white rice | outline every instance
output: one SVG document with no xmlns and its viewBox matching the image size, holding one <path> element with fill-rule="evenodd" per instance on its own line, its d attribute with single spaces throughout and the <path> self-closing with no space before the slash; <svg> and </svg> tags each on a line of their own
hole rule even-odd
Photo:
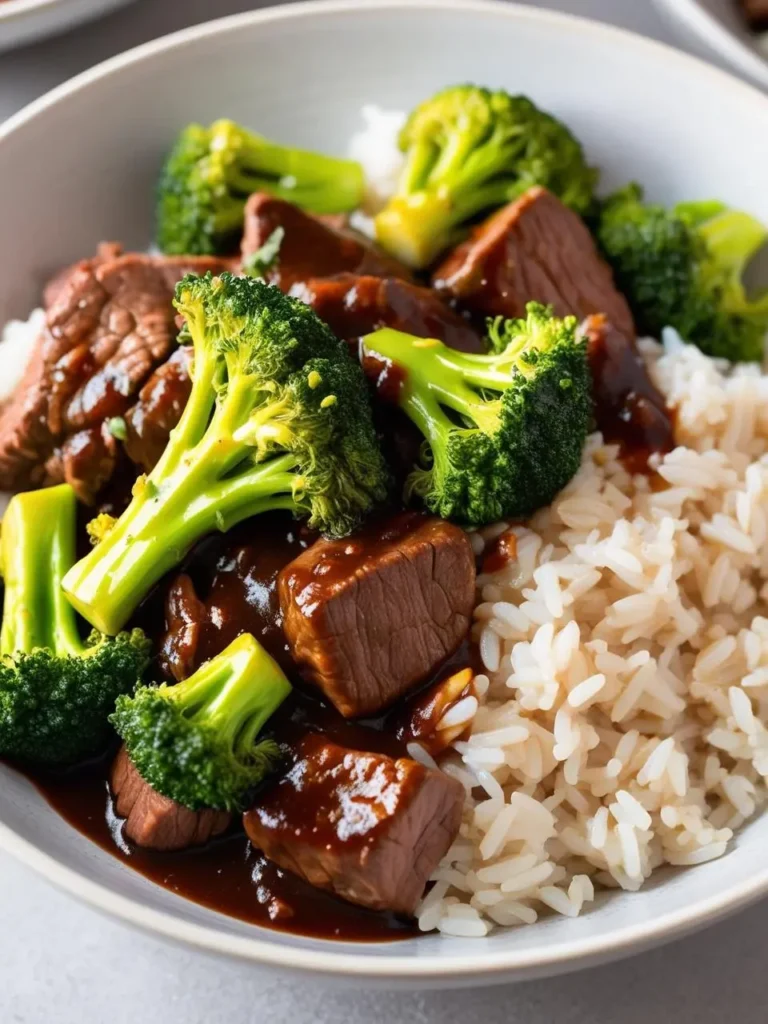
<svg viewBox="0 0 768 1024">
<path fill-rule="evenodd" d="M 596 886 L 637 890 L 661 864 L 696 865 L 725 854 L 735 829 L 765 803 L 768 760 L 768 378 L 755 366 L 731 367 L 708 358 L 667 329 L 663 343 L 640 342 L 653 377 L 676 412 L 676 450 L 653 461 L 658 477 L 629 476 L 614 447 L 595 434 L 588 440 L 580 472 L 549 509 L 540 511 L 527 526 L 515 526 L 518 559 L 494 574 L 479 577 L 474 634 L 486 672 L 471 730 L 439 759 L 441 768 L 464 783 L 467 795 L 460 834 L 436 872 L 437 885 L 426 895 L 419 912 L 420 927 L 455 935 L 484 935 L 495 928 L 534 922 L 543 909 L 574 917 L 593 900 Z M 476 554 L 509 524 L 501 524 L 471 534 Z"/>
<path fill-rule="evenodd" d="M 350 224 L 368 236 L 374 237 L 372 216 L 378 212 L 395 190 L 403 159 L 397 143 L 398 136 L 406 117 L 404 112 L 387 110 L 372 104 L 362 106 L 363 128 L 352 136 L 348 146 L 347 155 L 360 162 L 364 169 L 366 180 L 366 192 L 361 210 L 351 214 Z"/>
<path fill-rule="evenodd" d="M 45 314 L 43 308 L 36 308 L 30 315 L 26 321 L 12 320 L 6 323 L 0 336 L 0 403 L 10 397 L 22 379 L 28 362 L 33 350 L 34 342 L 44 325 Z"/>
</svg>

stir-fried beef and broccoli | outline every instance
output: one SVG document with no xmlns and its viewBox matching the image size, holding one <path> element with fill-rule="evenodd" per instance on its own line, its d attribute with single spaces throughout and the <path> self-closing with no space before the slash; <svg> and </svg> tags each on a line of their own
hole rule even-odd
<svg viewBox="0 0 768 1024">
<path fill-rule="evenodd" d="M 17 389 L 0 410 L 0 486 L 13 494 L 3 519 L 0 555 L 4 592 L 0 648 L 0 755 L 31 772 L 105 775 L 123 850 L 231 850 L 244 864 L 259 851 L 253 881 L 265 921 L 302 929 L 301 895 L 320 888 L 331 929 L 336 899 L 409 918 L 460 827 L 465 789 L 434 760 L 465 735 L 483 692 L 470 630 L 478 575 L 514 566 L 517 527 L 554 500 L 578 473 L 590 432 L 618 445 L 632 471 L 652 474 L 659 454 L 674 446 L 671 416 L 639 353 L 635 335 L 671 327 L 712 354 L 734 361 L 762 360 L 768 321 L 768 296 L 748 292 L 743 273 L 767 235 L 755 219 L 715 202 L 648 204 L 636 184 L 602 197 L 596 172 L 570 129 L 525 97 L 463 84 L 442 90 L 410 112 L 398 139 L 403 165 L 395 191 L 367 222 L 365 171 L 356 161 L 283 146 L 229 120 L 185 127 L 171 147 L 156 186 L 156 254 L 125 253 L 111 242 L 56 276 L 45 290 L 45 320 Z M 474 531 L 500 523 L 496 548 L 478 568 Z"/>
</svg>

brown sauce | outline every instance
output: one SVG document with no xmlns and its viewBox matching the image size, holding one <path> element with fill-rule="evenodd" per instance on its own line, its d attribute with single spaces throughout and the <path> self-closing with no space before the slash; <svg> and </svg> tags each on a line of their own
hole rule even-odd
<svg viewBox="0 0 768 1024">
<path fill-rule="evenodd" d="M 465 732 L 464 726 L 440 727 L 443 717 L 464 698 L 477 696 L 474 680 L 474 669 L 467 663 L 474 659 L 466 658 L 464 666 L 457 671 L 445 670 L 444 674 L 438 681 L 407 700 L 401 709 L 393 713 L 391 720 L 396 737 L 404 744 L 417 743 L 427 751 L 432 757 L 436 757 Z"/>
<path fill-rule="evenodd" d="M 314 888 L 290 873 L 278 869 L 252 847 L 239 824 L 228 834 L 202 848 L 173 853 L 161 853 L 140 849 L 124 842 L 120 834 L 120 822 L 114 815 L 106 781 L 109 759 L 104 759 L 63 775 L 35 775 L 32 780 L 55 811 L 90 840 L 150 880 L 184 898 L 249 923 L 319 938 L 359 941 L 386 941 L 415 935 L 414 923 L 390 915 L 365 911 Z"/>
<path fill-rule="evenodd" d="M 356 907 L 311 886 L 267 861 L 248 841 L 238 820 L 230 833 L 202 848 L 176 853 L 162 853 L 140 849 L 123 840 L 106 782 L 113 750 L 108 757 L 65 773 L 35 772 L 26 773 L 54 809 L 74 828 L 146 877 L 185 898 L 246 922 L 315 937 L 356 941 L 386 941 L 416 935 L 414 922 Z M 288 657 L 279 619 L 276 586 L 278 571 L 314 539 L 286 514 L 278 513 L 243 523 L 224 537 L 212 538 L 201 545 L 184 568 L 194 582 L 197 596 L 210 612 L 193 657 L 195 664 L 221 650 L 242 630 L 252 631 L 291 674 L 294 691 L 271 722 L 277 739 L 292 742 L 309 731 L 321 732 L 341 746 L 396 757 L 407 756 L 404 740 L 397 738 L 394 722 L 386 717 L 363 722 L 350 722 L 305 690 Z M 163 600 L 167 585 L 139 613 L 138 620 L 156 636 L 164 627 Z M 439 679 L 470 662 L 466 644 L 439 670 Z M 395 532 L 417 514 L 406 513 Z"/>
<path fill-rule="evenodd" d="M 398 405 L 407 377 L 407 371 L 397 363 L 370 352 L 361 346 L 360 353 L 360 359 L 363 370 L 366 376 L 373 384 L 377 397 L 382 401 L 391 405 Z"/>
<path fill-rule="evenodd" d="M 672 411 L 668 409 L 662 396 L 651 380 L 644 363 L 634 344 L 628 340 L 602 316 L 596 315 L 588 318 L 589 354 L 593 380 L 596 421 L 606 441 L 620 444 L 622 460 L 631 472 L 646 473 L 648 460 L 652 454 L 669 452 L 674 446 L 674 421 Z"/>
<path fill-rule="evenodd" d="M 494 540 L 485 551 L 482 562 L 482 574 L 488 574 L 498 572 L 517 558 L 517 537 L 513 530 L 507 530 Z"/>
<path fill-rule="evenodd" d="M 294 294 L 312 306 L 338 337 L 353 344 L 362 337 L 382 327 L 387 327 L 423 338 L 437 338 L 451 348 L 469 352 L 482 352 L 484 347 L 480 337 L 468 320 L 442 301 L 434 291 L 398 278 L 348 274 L 340 274 L 330 278 L 313 278 L 294 288 Z"/>
</svg>

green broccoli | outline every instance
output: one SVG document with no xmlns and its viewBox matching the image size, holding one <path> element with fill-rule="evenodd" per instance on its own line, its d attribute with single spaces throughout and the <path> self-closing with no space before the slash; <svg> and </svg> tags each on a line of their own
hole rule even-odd
<svg viewBox="0 0 768 1024">
<path fill-rule="evenodd" d="M 491 322 L 490 331 L 494 351 L 486 355 L 465 354 L 448 348 L 439 341 L 416 338 L 385 328 L 363 338 L 365 363 L 372 367 L 397 367 L 403 376 L 398 403 L 425 437 L 424 466 L 413 471 L 405 490 L 422 498 L 429 509 L 443 517 L 477 525 L 502 519 L 523 517 L 549 502 L 577 471 L 592 417 L 591 384 L 585 339 L 578 333 L 576 318 L 556 319 L 547 307 L 529 302 L 526 319 Z"/>
<path fill-rule="evenodd" d="M 347 350 L 308 306 L 256 278 L 187 275 L 177 287 L 175 305 L 184 317 L 194 347 L 192 390 L 183 414 L 154 470 L 136 484 L 131 504 L 88 555 L 67 573 L 63 586 L 73 605 L 95 626 L 108 634 L 119 630 L 151 587 L 184 557 L 195 542 L 214 530 L 226 531 L 242 520 L 271 509 L 289 509 L 329 536 L 340 537 L 351 531 L 374 503 L 385 497 L 387 474 L 372 424 L 371 408 L 362 372 Z"/>
<path fill-rule="evenodd" d="M 265 724 L 292 690 L 280 667 L 249 633 L 238 636 L 223 652 L 200 666 L 189 678 L 175 685 L 143 686 L 133 695 L 121 696 L 110 720 L 124 741 L 131 760 L 144 780 L 160 793 L 193 810 L 212 808 L 234 811 L 242 810 L 249 793 L 269 772 L 280 758 L 277 744 L 268 739 L 257 740 Z"/>
<path fill-rule="evenodd" d="M 630 183 L 602 203 L 596 236 L 615 273 L 617 285 L 628 298 L 640 332 L 658 336 L 665 325 L 675 327 L 686 341 L 694 343 L 709 355 L 727 358 L 732 361 L 761 361 L 768 327 L 768 294 L 753 302 L 747 298 L 741 276 L 750 259 L 765 243 L 768 233 L 758 221 L 743 212 L 729 209 L 719 202 L 682 203 L 668 210 L 659 205 L 644 204 L 642 188 Z"/>
<path fill-rule="evenodd" d="M 236 248 L 243 225 L 245 201 L 254 192 L 265 192 L 288 200 L 316 214 L 348 212 L 359 206 L 364 192 L 364 175 L 360 163 L 347 159 L 340 159 L 276 144 L 225 118 L 207 127 L 192 123 L 182 130 L 164 164 L 157 187 L 157 243 L 163 252 L 175 254 L 226 254 Z"/>
<path fill-rule="evenodd" d="M 27 762 L 62 765 L 74 763 L 98 752 L 110 736 L 108 717 L 119 695 L 134 692 L 149 661 L 149 643 L 139 629 L 110 639 L 93 632 L 87 641 L 81 640 L 75 614 L 61 591 L 60 581 L 75 559 L 76 500 L 72 487 L 62 485 L 12 497 L 3 520 L 0 553 L 5 584 L 2 628 L 0 632 L 0 753 Z"/>
<path fill-rule="evenodd" d="M 376 237 L 385 248 L 410 266 L 424 268 L 460 237 L 462 231 L 476 217 L 513 200 L 533 185 L 545 186 L 579 214 L 587 212 L 592 203 L 597 173 L 586 164 L 581 145 L 561 122 L 536 107 L 528 98 L 468 85 L 449 87 L 414 109 L 400 133 L 399 145 L 406 158 L 395 194 L 375 219 Z"/>
</svg>

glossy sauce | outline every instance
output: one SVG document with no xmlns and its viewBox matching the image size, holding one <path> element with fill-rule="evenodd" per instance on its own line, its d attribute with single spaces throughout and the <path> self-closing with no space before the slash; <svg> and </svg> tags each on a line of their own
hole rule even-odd
<svg viewBox="0 0 768 1024">
<path fill-rule="evenodd" d="M 170 431 L 178 422 L 191 390 L 191 380 L 188 373 L 192 355 L 189 346 L 179 346 L 172 354 L 154 373 L 140 391 L 138 399 L 126 415 L 125 419 L 127 432 L 125 448 L 130 458 L 148 473 L 159 459 L 167 443 Z"/>
<path fill-rule="evenodd" d="M 466 319 L 441 300 L 434 291 L 398 278 L 340 274 L 330 278 L 313 278 L 293 289 L 295 294 L 313 307 L 320 317 L 327 322 L 337 336 L 351 342 L 380 328 L 387 327 L 423 338 L 437 338 L 456 350 L 478 353 L 484 350 L 480 336 Z"/>
<path fill-rule="evenodd" d="M 603 317 L 595 314 L 587 319 L 590 366 L 592 370 L 596 421 L 606 441 L 620 444 L 622 458 L 629 471 L 642 473 L 646 471 L 649 456 L 655 453 L 666 453 L 674 448 L 674 419 L 662 396 L 651 380 L 644 363 L 634 344 L 630 342 Z"/>
<path fill-rule="evenodd" d="M 290 873 L 279 870 L 250 845 L 239 824 L 228 834 L 202 848 L 170 853 L 143 850 L 125 842 L 120 833 L 120 822 L 114 815 L 106 781 L 109 758 L 62 775 L 37 775 L 31 778 L 54 809 L 90 840 L 152 881 L 187 899 L 246 922 L 315 937 L 361 941 L 385 941 L 410 936 L 415 933 L 413 924 L 388 915 L 366 911 L 321 892 Z"/>
<path fill-rule="evenodd" d="M 361 941 L 382 941 L 415 935 L 415 925 L 391 915 L 366 911 L 316 889 L 290 873 L 279 870 L 251 847 L 238 822 L 232 832 L 203 848 L 165 854 L 136 848 L 123 840 L 105 782 L 111 757 L 63 774 L 36 773 L 29 776 L 58 813 L 90 839 L 155 882 L 195 902 L 246 921 L 311 936 Z M 253 632 L 292 676 L 294 691 L 270 723 L 278 740 L 295 743 L 309 731 L 321 732 L 339 745 L 394 757 L 407 756 L 404 741 L 397 737 L 394 723 L 385 717 L 365 722 L 349 722 L 304 689 L 288 657 L 280 623 L 276 589 L 278 571 L 313 540 L 288 516 L 278 512 L 241 525 L 224 537 L 203 542 L 185 568 L 195 588 L 195 598 L 211 617 L 201 630 L 190 664 L 194 665 L 220 651 L 243 629 Z M 169 588 L 169 583 L 139 612 L 139 621 L 157 634 L 164 621 L 162 599 Z M 440 670 L 440 677 L 469 663 L 466 645 Z M 420 515 L 405 512 L 399 529 Z"/>
</svg>

